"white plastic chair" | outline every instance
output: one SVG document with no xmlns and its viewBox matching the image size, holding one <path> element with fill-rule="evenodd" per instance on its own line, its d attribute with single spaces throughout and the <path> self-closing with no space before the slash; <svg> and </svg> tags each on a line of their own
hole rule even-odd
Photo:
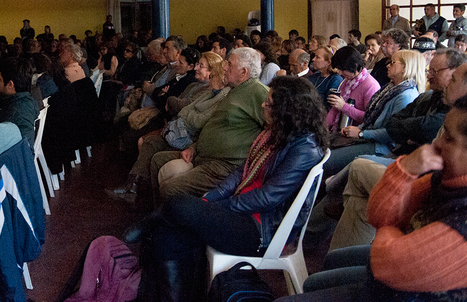
<svg viewBox="0 0 467 302">
<path fill-rule="evenodd" d="M 287 285 L 289 295 L 303 293 L 303 284 L 308 275 L 302 247 L 302 242 L 311 211 L 300 233 L 297 249 L 293 254 L 281 256 L 292 228 L 305 201 L 309 194 L 313 194 L 312 207 L 314 203 L 321 183 L 323 168 L 323 164 L 330 158 L 331 151 L 328 149 L 320 163 L 311 169 L 306 179 L 297 196 L 287 212 L 273 238 L 263 257 L 254 257 L 231 255 L 222 253 L 209 246 L 207 248 L 207 257 L 210 264 L 210 276 L 212 281 L 217 274 L 228 269 L 237 263 L 244 261 L 251 263 L 257 269 L 283 270 Z M 310 192 L 312 185 L 316 182 L 315 192 Z"/>
<path fill-rule="evenodd" d="M 47 215 L 51 214 L 47 197 L 41 175 L 39 166 L 39 162 L 40 162 L 48 188 L 50 196 L 54 198 L 54 190 L 52 184 L 52 180 L 50 172 L 41 146 L 43 133 L 47 114 L 48 108 L 48 98 L 43 100 L 44 104 L 44 108 L 40 112 L 39 116 L 37 120 L 39 124 L 36 135 L 34 144 L 34 148 L 35 156 L 34 161 L 39 182 L 43 201 L 43 207 Z"/>
<path fill-rule="evenodd" d="M 97 95 L 99 98 L 101 87 L 102 87 L 103 77 L 103 72 L 99 72 L 98 76 L 97 74 L 97 79 L 95 81 L 93 80 Z"/>
</svg>

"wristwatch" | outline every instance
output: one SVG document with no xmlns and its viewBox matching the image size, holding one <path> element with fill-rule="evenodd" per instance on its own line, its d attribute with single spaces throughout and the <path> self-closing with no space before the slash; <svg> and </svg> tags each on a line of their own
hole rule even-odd
<svg viewBox="0 0 467 302">
<path fill-rule="evenodd" d="M 363 130 L 361 130 L 358 134 L 358 138 L 363 138 Z"/>
</svg>

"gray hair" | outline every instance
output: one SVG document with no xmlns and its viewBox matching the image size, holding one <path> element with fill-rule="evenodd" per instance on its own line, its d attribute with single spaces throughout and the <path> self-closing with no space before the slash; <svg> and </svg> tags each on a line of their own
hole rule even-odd
<svg viewBox="0 0 467 302">
<path fill-rule="evenodd" d="M 150 49 L 156 54 L 160 54 L 162 50 L 162 43 L 164 42 L 163 40 L 158 38 L 150 42 L 147 47 L 147 51 L 151 50 Z"/>
<path fill-rule="evenodd" d="M 304 64 L 305 62 L 310 63 L 310 54 L 306 52 L 304 52 L 300 54 L 299 55 L 297 58 L 297 62 L 300 64 Z"/>
<path fill-rule="evenodd" d="M 336 38 L 338 42 L 337 44 L 337 48 L 339 49 L 343 47 L 347 46 L 347 42 L 344 39 L 340 38 Z"/>
<path fill-rule="evenodd" d="M 83 56 L 83 53 L 78 45 L 74 44 L 65 44 L 63 47 L 69 51 L 72 55 L 73 57 L 73 61 L 78 62 L 80 62 Z"/>
<path fill-rule="evenodd" d="M 177 51 L 186 49 L 187 48 L 187 44 L 184 40 L 182 36 L 178 35 L 171 35 L 173 36 L 169 36 L 166 40 L 166 42 L 171 41 L 172 41 L 173 45 L 173 46 Z"/>
<path fill-rule="evenodd" d="M 457 49 L 450 48 L 447 48 L 443 49 L 438 49 L 435 54 L 435 56 L 444 54 L 446 55 L 447 65 L 450 69 L 454 69 L 467 62 L 467 56 L 459 50 Z"/>
<path fill-rule="evenodd" d="M 249 70 L 251 78 L 258 78 L 260 75 L 262 70 L 261 67 L 261 58 L 260 53 L 252 48 L 246 47 L 241 48 L 233 49 L 231 55 L 235 54 L 237 56 L 238 68 L 246 68 Z"/>
</svg>

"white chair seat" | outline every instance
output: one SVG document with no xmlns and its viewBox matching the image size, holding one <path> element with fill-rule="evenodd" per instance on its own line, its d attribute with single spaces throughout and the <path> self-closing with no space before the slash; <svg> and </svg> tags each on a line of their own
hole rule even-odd
<svg viewBox="0 0 467 302">
<path fill-rule="evenodd" d="M 308 215 L 307 221 L 302 228 L 298 241 L 297 249 L 292 254 L 282 255 L 285 246 L 290 233 L 301 209 L 307 198 L 313 198 L 311 206 L 314 204 L 321 182 L 323 170 L 323 164 L 330 158 L 331 151 L 327 149 L 323 158 L 316 166 L 311 169 L 297 196 L 287 212 L 274 236 L 263 257 L 252 257 L 232 255 L 222 253 L 208 246 L 207 249 L 207 257 L 210 264 L 210 277 L 212 281 L 217 274 L 228 269 L 237 263 L 244 261 L 251 263 L 256 269 L 277 270 L 283 270 L 287 285 L 289 294 L 296 294 L 303 293 L 303 284 L 308 275 L 302 247 L 302 243 L 308 220 L 311 214 L 311 209 Z M 316 183 L 314 192 L 310 191 L 314 183 Z"/>
</svg>

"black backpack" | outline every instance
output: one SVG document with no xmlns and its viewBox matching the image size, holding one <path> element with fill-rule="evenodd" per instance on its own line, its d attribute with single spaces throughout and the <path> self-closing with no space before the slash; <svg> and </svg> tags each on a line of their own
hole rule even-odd
<svg viewBox="0 0 467 302">
<path fill-rule="evenodd" d="M 255 267 L 247 262 L 240 262 L 228 270 L 220 273 L 213 279 L 211 287 L 209 291 L 209 302 L 234 302 L 239 301 L 246 302 L 251 301 L 260 302 L 273 301 L 274 299 L 270 289 L 266 283 L 261 280 Z M 252 269 L 240 269 L 246 266 L 250 266 Z"/>
</svg>

